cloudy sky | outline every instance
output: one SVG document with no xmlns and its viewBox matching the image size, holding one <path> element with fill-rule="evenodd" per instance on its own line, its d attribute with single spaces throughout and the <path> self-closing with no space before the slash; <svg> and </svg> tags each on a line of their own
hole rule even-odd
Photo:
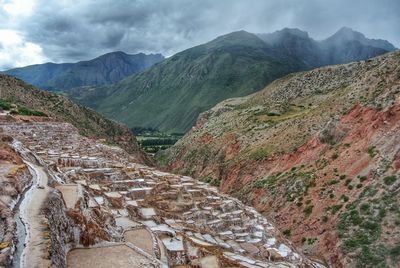
<svg viewBox="0 0 400 268">
<path fill-rule="evenodd" d="M 161 53 L 168 56 L 187 48 L 210 40 L 219 35 L 241 29 L 256 33 L 270 32 L 286 27 L 298 28 L 308 31 L 314 39 L 324 39 L 344 25 L 364 33 L 367 37 L 385 39 L 400 47 L 400 0 L 242 0 L 78 0 L 0 0 L 0 70 L 25 65 L 50 61 L 57 62 L 73 62 L 92 58 L 111 51 L 121 50 L 130 53 L 144 52 L 149 53 Z"/>
</svg>

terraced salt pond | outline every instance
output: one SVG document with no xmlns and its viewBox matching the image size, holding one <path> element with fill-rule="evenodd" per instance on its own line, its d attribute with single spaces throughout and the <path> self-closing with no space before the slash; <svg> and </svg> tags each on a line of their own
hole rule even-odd
<svg viewBox="0 0 400 268">
<path fill-rule="evenodd" d="M 47 188 L 62 199 L 65 212 L 53 211 L 51 217 L 55 217 L 63 224 L 63 228 L 52 228 L 56 232 L 70 232 L 56 234 L 55 238 L 68 235 L 69 240 L 62 241 L 51 255 L 58 257 L 57 261 L 62 263 L 65 255 L 68 267 L 184 267 L 188 265 L 196 267 L 245 267 L 254 268 L 277 267 L 324 267 L 308 259 L 296 250 L 294 246 L 280 234 L 273 224 L 254 209 L 227 195 L 222 194 L 214 187 L 190 177 L 167 173 L 136 163 L 134 159 L 120 148 L 107 146 L 97 141 L 80 136 L 75 128 L 68 124 L 51 122 L 2 124 L 4 130 L 20 140 L 26 147 L 40 157 L 43 167 L 55 180 L 51 180 L 55 188 Z"/>
<path fill-rule="evenodd" d="M 67 260 L 68 268 L 108 268 L 112 267 L 127 268 L 154 267 L 149 259 L 132 249 L 125 245 L 111 245 L 113 246 L 96 247 L 90 248 L 74 249 L 69 252 Z"/>
<path fill-rule="evenodd" d="M 155 256 L 154 249 L 153 238 L 150 232 L 145 228 L 138 228 L 124 232 L 124 240 L 127 242 L 131 243 L 145 251 L 145 252 L 154 256 Z"/>
</svg>

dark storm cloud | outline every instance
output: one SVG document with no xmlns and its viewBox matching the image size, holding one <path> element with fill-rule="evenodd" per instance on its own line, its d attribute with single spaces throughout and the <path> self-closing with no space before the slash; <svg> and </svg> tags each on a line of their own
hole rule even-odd
<svg viewBox="0 0 400 268">
<path fill-rule="evenodd" d="M 16 30 L 23 32 L 27 41 L 40 45 L 45 55 L 52 60 L 57 62 L 74 61 L 91 58 L 110 51 L 121 50 L 129 53 L 146 52 L 160 52 L 167 56 L 184 49 L 210 40 L 219 35 L 242 29 L 257 33 L 274 31 L 286 27 L 295 27 L 308 31 L 313 38 L 322 39 L 327 37 L 344 25 L 362 32 L 368 37 L 386 39 L 400 47 L 400 0 L 394 0 L 309 0 L 305 1 L 293 0 L 258 1 L 242 0 L 191 0 L 138 1 L 130 0 L 98 0 L 60 1 L 38 0 L 31 15 L 22 19 L 17 23 Z"/>
</svg>

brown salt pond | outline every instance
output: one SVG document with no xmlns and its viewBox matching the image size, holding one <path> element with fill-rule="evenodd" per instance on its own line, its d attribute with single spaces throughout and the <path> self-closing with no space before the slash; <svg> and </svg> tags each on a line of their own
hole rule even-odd
<svg viewBox="0 0 400 268">
<path fill-rule="evenodd" d="M 152 236 L 148 230 L 144 228 L 135 228 L 137 229 L 127 231 L 124 233 L 124 237 L 125 241 L 131 243 L 141 249 L 147 253 L 153 255 L 151 256 L 155 256 L 154 249 L 153 240 Z"/>
<path fill-rule="evenodd" d="M 74 208 L 76 203 L 78 199 L 78 185 L 76 184 L 67 184 L 65 185 L 59 185 L 54 188 L 58 189 L 61 192 L 67 208 Z"/>
<path fill-rule="evenodd" d="M 69 252 L 67 258 L 68 268 L 108 268 L 112 267 L 127 268 L 131 268 L 154 267 L 149 259 L 142 255 L 125 245 L 114 245 L 116 246 L 111 246 L 91 248 L 74 249 Z"/>
</svg>

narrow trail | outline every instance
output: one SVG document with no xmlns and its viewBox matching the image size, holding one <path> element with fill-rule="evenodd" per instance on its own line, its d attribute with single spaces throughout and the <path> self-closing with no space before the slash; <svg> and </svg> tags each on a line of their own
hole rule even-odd
<svg viewBox="0 0 400 268">
<path fill-rule="evenodd" d="M 33 184 L 26 194 L 20 205 L 20 217 L 23 224 L 24 224 L 26 233 L 25 244 L 20 260 L 19 268 L 32 267 L 32 268 L 39 267 L 50 267 L 50 260 L 44 259 L 43 252 L 46 252 L 46 242 L 43 236 L 43 222 L 46 218 L 41 213 L 41 209 L 42 205 L 45 200 L 47 195 L 50 191 L 50 189 L 47 185 L 48 177 L 43 168 L 28 162 L 26 162 L 30 170 L 33 177 Z"/>
</svg>

